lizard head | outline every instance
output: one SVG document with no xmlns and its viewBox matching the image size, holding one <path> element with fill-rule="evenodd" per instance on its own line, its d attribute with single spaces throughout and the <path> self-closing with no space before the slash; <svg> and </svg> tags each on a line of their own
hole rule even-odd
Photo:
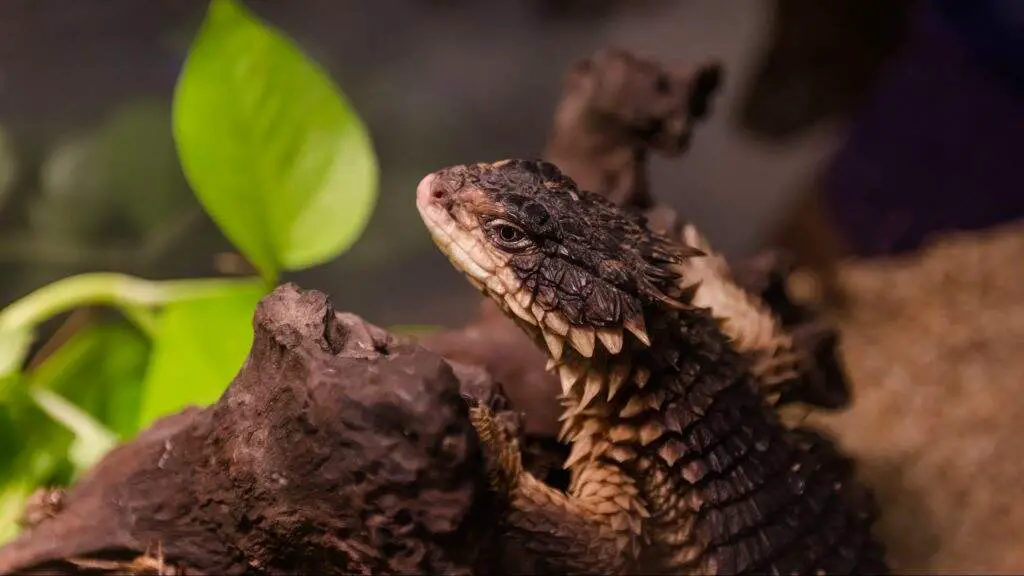
<svg viewBox="0 0 1024 576">
<path fill-rule="evenodd" d="M 643 315 L 654 306 L 685 307 L 685 299 L 679 298 L 679 262 L 700 253 L 650 232 L 641 216 L 622 211 L 598 195 L 582 191 L 554 165 L 543 161 L 506 160 L 490 164 L 473 164 L 446 168 L 425 176 L 417 188 L 417 207 L 436 244 L 476 287 L 491 298 L 537 340 L 543 339 L 554 360 L 560 359 L 567 341 L 583 358 L 593 357 L 597 341 L 612 355 L 620 353 L 625 345 L 650 345 Z"/>
</svg>

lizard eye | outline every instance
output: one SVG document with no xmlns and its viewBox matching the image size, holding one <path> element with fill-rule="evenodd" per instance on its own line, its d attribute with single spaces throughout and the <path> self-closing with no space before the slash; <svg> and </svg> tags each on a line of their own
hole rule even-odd
<svg viewBox="0 0 1024 576">
<path fill-rule="evenodd" d="M 503 248 L 510 250 L 520 250 L 525 248 L 531 244 L 530 240 L 521 228 L 507 221 L 498 219 L 488 223 L 487 228 L 493 241 Z"/>
</svg>

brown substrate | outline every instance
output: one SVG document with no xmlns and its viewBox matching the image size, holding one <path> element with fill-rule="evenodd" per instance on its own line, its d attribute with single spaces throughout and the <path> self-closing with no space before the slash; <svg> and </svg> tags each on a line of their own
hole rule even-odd
<svg viewBox="0 0 1024 576">
<path fill-rule="evenodd" d="M 882 514 L 879 532 L 889 547 L 893 569 L 951 570 L 966 573 L 1019 571 L 1024 565 L 1024 509 L 1018 505 L 1024 492 L 1024 435 L 1020 434 L 1024 416 L 1024 236 L 1024 225 L 1018 224 L 980 233 L 951 235 L 915 256 L 850 263 L 841 268 L 841 279 L 851 295 L 851 308 L 841 321 L 844 354 L 854 390 L 853 406 L 843 413 L 815 416 L 814 420 L 836 431 L 843 447 L 858 460 L 865 479 L 878 493 Z"/>
</svg>

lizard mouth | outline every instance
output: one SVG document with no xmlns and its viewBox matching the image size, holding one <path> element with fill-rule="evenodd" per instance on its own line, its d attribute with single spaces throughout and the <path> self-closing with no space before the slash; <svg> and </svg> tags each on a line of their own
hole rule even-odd
<svg viewBox="0 0 1024 576">
<path fill-rule="evenodd" d="M 460 223 L 452 213 L 450 195 L 463 193 L 449 185 L 447 172 L 443 170 L 426 175 L 417 186 L 416 203 L 420 215 L 434 242 L 453 264 L 480 291 L 493 297 L 520 290 L 520 282 L 510 274 L 501 273 L 502 268 L 494 256 L 485 251 L 483 234 L 478 225 L 466 227 L 473 220 L 467 217 Z"/>
</svg>

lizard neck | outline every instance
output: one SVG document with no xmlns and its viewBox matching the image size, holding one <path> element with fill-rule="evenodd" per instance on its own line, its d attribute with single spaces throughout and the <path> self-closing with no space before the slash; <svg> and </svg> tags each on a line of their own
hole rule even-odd
<svg viewBox="0 0 1024 576">
<path fill-rule="evenodd" d="M 647 315 L 651 346 L 630 340 L 617 355 L 598 348 L 588 359 L 568 347 L 558 360 L 550 356 L 549 364 L 556 367 L 562 383 L 563 425 L 559 440 L 574 444 L 566 467 L 583 466 L 596 459 L 610 459 L 621 464 L 630 464 L 641 452 L 656 454 L 671 466 L 688 452 L 686 446 L 674 438 L 700 416 L 714 398 L 714 391 L 731 385 L 751 382 L 742 358 L 734 351 L 708 311 L 701 309 L 666 312 L 663 308 Z"/>
</svg>

